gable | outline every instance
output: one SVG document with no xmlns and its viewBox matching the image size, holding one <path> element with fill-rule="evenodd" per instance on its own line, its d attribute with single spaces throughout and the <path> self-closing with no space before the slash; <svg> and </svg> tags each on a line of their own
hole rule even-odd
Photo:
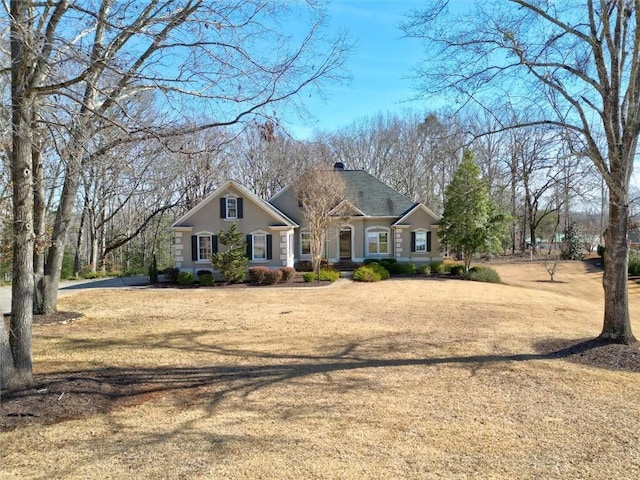
<svg viewBox="0 0 640 480">
<path fill-rule="evenodd" d="M 424 226 L 437 225 L 440 219 L 441 218 L 421 203 L 416 204 L 396 221 L 393 225 L 405 225 Z"/>
<path fill-rule="evenodd" d="M 246 188 L 233 180 L 229 180 L 198 204 L 173 223 L 172 228 L 203 224 L 213 218 L 238 220 L 245 219 L 249 221 L 265 221 L 270 226 L 284 226 L 297 227 L 296 223 L 274 207 L 254 194 Z M 235 199 L 230 202 L 226 199 Z"/>
</svg>

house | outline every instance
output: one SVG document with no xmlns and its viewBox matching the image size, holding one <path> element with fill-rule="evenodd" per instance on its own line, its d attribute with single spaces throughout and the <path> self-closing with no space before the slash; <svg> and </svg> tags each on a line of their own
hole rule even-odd
<svg viewBox="0 0 640 480">
<path fill-rule="evenodd" d="M 238 229 L 245 235 L 250 266 L 262 265 L 274 268 L 293 265 L 298 261 L 311 259 L 309 230 L 305 227 L 301 207 L 291 185 L 283 189 L 268 201 L 258 197 L 236 181 L 230 180 L 171 225 L 175 234 L 174 254 L 176 266 L 182 271 L 189 271 L 197 275 L 198 271 L 213 271 L 210 261 L 211 254 L 224 247 L 218 244 L 217 231 L 228 230 L 232 223 L 237 223 Z M 347 262 L 361 262 L 366 258 L 393 258 L 402 262 L 425 263 L 441 259 L 437 230 L 439 217 L 423 204 L 414 202 L 364 171 L 360 170 L 346 170 L 341 163 L 336 163 L 334 169 L 345 181 L 347 197 L 340 206 L 341 216 L 327 234 L 323 255 L 330 263 Z"/>
</svg>

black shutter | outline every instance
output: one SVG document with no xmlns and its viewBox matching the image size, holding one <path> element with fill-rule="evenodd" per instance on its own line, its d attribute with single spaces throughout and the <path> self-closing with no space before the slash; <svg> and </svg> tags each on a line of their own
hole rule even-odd
<svg viewBox="0 0 640 480">
<path fill-rule="evenodd" d="M 237 218 L 239 219 L 243 218 L 243 199 L 241 198 L 237 198 Z"/>
<path fill-rule="evenodd" d="M 427 232 L 427 244 L 426 248 L 427 252 L 431 252 L 431 232 Z"/>
<path fill-rule="evenodd" d="M 273 258 L 272 251 L 272 235 L 266 235 L 266 250 L 267 260 L 271 260 Z"/>
<path fill-rule="evenodd" d="M 198 240 L 196 235 L 192 235 L 191 238 L 191 255 L 192 261 L 197 261 L 198 259 Z"/>
<path fill-rule="evenodd" d="M 217 253 L 218 251 L 218 237 L 217 235 L 213 235 L 212 238 L 212 253 Z"/>
<path fill-rule="evenodd" d="M 221 199 L 220 197 L 220 218 L 225 219 L 227 218 L 226 209 L 226 198 L 222 197 Z"/>
<path fill-rule="evenodd" d="M 247 257 L 250 261 L 252 258 L 252 235 L 246 235 L 247 253 Z"/>
<path fill-rule="evenodd" d="M 415 252 L 416 250 L 416 232 L 411 232 L 411 252 Z"/>
</svg>

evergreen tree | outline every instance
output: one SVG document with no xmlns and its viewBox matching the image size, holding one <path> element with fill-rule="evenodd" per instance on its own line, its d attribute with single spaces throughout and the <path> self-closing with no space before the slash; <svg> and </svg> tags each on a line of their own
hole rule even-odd
<svg viewBox="0 0 640 480">
<path fill-rule="evenodd" d="M 464 254 L 465 272 L 468 272 L 472 258 L 477 252 L 496 252 L 500 250 L 501 239 L 505 232 L 506 219 L 504 214 L 498 211 L 494 203 L 490 200 L 486 183 L 481 177 L 481 173 L 470 151 L 466 151 L 461 164 L 446 190 L 444 210 L 440 224 L 439 236 L 443 247 Z"/>
<path fill-rule="evenodd" d="M 218 233 L 218 239 L 221 244 L 228 247 L 225 251 L 212 254 L 212 265 L 221 272 L 223 278 L 228 284 L 241 282 L 245 280 L 248 259 L 246 256 L 246 243 L 242 238 L 242 233 L 237 230 L 237 224 L 234 223 L 227 232 L 220 230 Z"/>
</svg>

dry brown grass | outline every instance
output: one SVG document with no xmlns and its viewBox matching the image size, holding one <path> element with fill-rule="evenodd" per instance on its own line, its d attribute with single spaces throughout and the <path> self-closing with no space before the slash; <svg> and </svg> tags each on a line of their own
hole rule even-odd
<svg viewBox="0 0 640 480">
<path fill-rule="evenodd" d="M 577 263 L 560 265 L 553 285 L 542 265 L 507 265 L 497 268 L 507 286 L 436 280 L 391 280 L 375 284 L 346 284 L 320 289 L 254 289 L 87 291 L 60 299 L 61 309 L 84 312 L 86 318 L 69 324 L 35 327 L 35 366 L 39 374 L 67 372 L 71 375 L 95 377 L 105 389 L 110 377 L 122 379 L 122 393 L 107 412 L 45 426 L 34 424 L 1 433 L 2 457 L 1 478 L 248 478 L 280 479 L 337 478 L 602 478 L 640 478 L 640 385 L 638 374 L 593 368 L 541 355 L 536 346 L 550 339 L 579 339 L 598 335 L 602 314 L 601 275 Z M 638 286 L 632 286 L 631 299 L 635 333 L 640 334 Z M 131 386 L 144 385 L 145 395 L 124 395 Z"/>
</svg>

